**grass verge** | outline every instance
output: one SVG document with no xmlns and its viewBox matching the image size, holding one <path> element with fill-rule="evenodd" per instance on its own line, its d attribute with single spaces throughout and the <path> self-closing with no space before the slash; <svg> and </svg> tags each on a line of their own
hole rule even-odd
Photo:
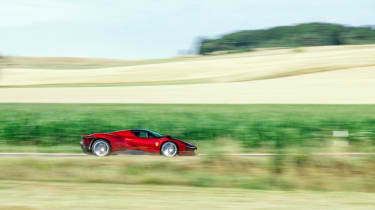
<svg viewBox="0 0 375 210">
<path fill-rule="evenodd" d="M 312 209 L 371 210 L 375 208 L 375 204 L 372 193 L 334 192 L 316 192 L 304 191 L 288 192 L 233 189 L 188 187 L 176 186 L 144 185 L 133 185 L 101 183 L 68 183 L 32 181 L 34 182 L 17 181 L 5 182 L 0 180 L 0 195 L 1 199 L 0 210 L 39 210 L 62 209 L 66 210 L 85 209 L 135 209 L 154 210 L 170 208 L 177 209 L 203 209 L 207 210 L 234 209 L 243 209 L 262 210 L 266 209 L 283 210 L 298 210 L 303 209 L 308 210 Z"/>
<path fill-rule="evenodd" d="M 333 191 L 375 192 L 375 160 L 373 156 L 357 158 L 350 158 L 314 157 L 301 155 L 289 156 L 278 156 L 267 158 L 232 157 L 216 155 L 201 157 L 182 157 L 169 159 L 158 156 L 116 156 L 105 158 L 97 158 L 92 156 L 59 158 L 46 157 L 24 158 L 2 158 L 0 165 L 0 180 L 17 181 L 29 181 L 75 183 L 101 183 L 128 184 L 185 186 L 235 188 L 265 190 L 300 190 Z"/>
</svg>

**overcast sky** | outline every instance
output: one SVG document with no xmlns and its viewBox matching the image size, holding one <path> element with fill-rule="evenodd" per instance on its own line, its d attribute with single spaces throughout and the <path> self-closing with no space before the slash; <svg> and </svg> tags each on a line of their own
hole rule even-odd
<svg viewBox="0 0 375 210">
<path fill-rule="evenodd" d="M 339 23 L 356 26 L 361 25 L 375 25 L 375 0 L 291 0 L 285 1 L 275 0 L 135 0 L 0 0 L 0 52 L 9 55 L 36 56 L 106 57 L 111 58 L 159 58 L 176 56 L 179 50 L 191 48 L 197 37 L 212 37 L 239 30 L 265 28 L 282 25 L 288 25 L 307 22 L 326 22 Z"/>
</svg>

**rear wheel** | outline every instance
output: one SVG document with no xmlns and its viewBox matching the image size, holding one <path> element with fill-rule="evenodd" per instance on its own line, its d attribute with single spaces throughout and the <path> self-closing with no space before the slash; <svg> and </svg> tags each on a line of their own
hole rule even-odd
<svg viewBox="0 0 375 210">
<path fill-rule="evenodd" d="M 92 146 L 92 153 L 97 156 L 101 157 L 109 155 L 111 151 L 111 147 L 109 143 L 107 141 L 100 139 L 94 142 Z"/>
<path fill-rule="evenodd" d="M 161 154 L 167 157 L 172 157 L 176 156 L 178 152 L 178 148 L 176 144 L 172 142 L 167 142 L 163 144 L 161 148 Z"/>
</svg>

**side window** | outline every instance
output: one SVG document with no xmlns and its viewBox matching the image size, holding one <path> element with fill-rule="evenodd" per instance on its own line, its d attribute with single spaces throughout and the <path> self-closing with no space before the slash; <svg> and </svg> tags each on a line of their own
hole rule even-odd
<svg viewBox="0 0 375 210">
<path fill-rule="evenodd" d="M 148 138 L 148 133 L 144 131 L 140 131 L 140 133 L 139 137 L 144 138 Z"/>
<path fill-rule="evenodd" d="M 132 131 L 133 134 L 138 137 L 143 138 L 148 138 L 148 133 L 144 131 Z"/>
<path fill-rule="evenodd" d="M 148 132 L 148 138 L 155 138 L 157 137 L 150 132 Z"/>
</svg>

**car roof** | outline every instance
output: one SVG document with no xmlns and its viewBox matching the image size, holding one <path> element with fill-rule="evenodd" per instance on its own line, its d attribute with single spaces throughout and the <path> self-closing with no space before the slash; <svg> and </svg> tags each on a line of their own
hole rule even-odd
<svg viewBox="0 0 375 210">
<path fill-rule="evenodd" d="M 130 131 L 144 131 L 149 132 L 151 130 L 143 129 L 130 129 Z"/>
</svg>

